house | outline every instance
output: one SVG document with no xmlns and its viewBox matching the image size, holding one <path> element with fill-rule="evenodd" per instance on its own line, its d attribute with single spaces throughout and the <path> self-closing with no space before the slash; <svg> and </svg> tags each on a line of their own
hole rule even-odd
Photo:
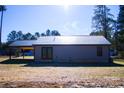
<svg viewBox="0 0 124 93">
<path fill-rule="evenodd" d="M 41 37 L 37 40 L 30 40 L 16 41 L 11 44 L 10 45 L 11 48 L 15 48 L 13 47 L 24 49 L 33 49 L 34 53 L 34 59 L 35 61 L 48 62 L 48 61 L 53 62 L 109 62 L 110 57 L 109 54 L 109 46 L 111 45 L 109 41 L 107 40 L 102 36 L 45 36 Z"/>
</svg>

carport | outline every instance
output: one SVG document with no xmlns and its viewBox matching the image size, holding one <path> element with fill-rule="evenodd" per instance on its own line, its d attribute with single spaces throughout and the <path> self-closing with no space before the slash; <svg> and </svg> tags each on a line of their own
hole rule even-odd
<svg viewBox="0 0 124 93">
<path fill-rule="evenodd" d="M 12 59 L 34 59 L 34 57 L 32 58 L 25 58 L 25 51 L 32 51 L 32 55 L 34 56 L 34 49 L 32 45 L 36 40 L 20 40 L 16 41 L 10 44 L 9 47 L 10 47 L 9 50 L 9 57 L 10 61 Z M 18 49 L 19 53 L 20 54 L 21 54 L 21 56 L 19 55 L 18 57 L 14 57 L 15 54 Z"/>
</svg>

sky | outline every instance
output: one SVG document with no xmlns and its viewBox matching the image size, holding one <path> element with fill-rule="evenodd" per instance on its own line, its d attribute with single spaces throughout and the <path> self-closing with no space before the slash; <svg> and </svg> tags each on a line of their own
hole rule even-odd
<svg viewBox="0 0 124 93">
<path fill-rule="evenodd" d="M 29 32 L 33 34 L 36 32 L 42 33 L 46 31 L 48 29 L 53 30 L 57 30 L 59 31 L 61 35 L 89 35 L 90 32 L 92 32 L 92 21 L 94 5 L 72 5 L 68 6 L 56 5 L 24 5 L 9 5 L 8 4 L 7 9 L 4 13 L 3 25 L 2 36 L 2 42 L 6 42 L 8 34 L 13 30 L 17 31 L 21 31 L 20 30 L 24 33 L 25 33 Z M 118 6 L 114 5 L 109 5 L 111 6 L 107 6 L 112 10 L 110 12 L 115 16 L 115 20 L 118 14 Z"/>
</svg>

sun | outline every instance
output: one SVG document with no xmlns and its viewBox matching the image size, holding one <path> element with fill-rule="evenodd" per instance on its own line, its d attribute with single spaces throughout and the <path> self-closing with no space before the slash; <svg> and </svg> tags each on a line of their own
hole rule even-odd
<svg viewBox="0 0 124 93">
<path fill-rule="evenodd" d="M 69 5 L 68 4 L 64 4 L 63 6 L 65 11 L 68 11 L 69 9 Z"/>
<path fill-rule="evenodd" d="M 65 10 L 68 10 L 69 6 L 70 5 L 63 5 Z"/>
</svg>

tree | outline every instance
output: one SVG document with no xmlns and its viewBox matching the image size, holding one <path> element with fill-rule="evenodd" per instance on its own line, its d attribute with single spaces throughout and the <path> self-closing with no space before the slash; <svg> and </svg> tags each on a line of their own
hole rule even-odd
<svg viewBox="0 0 124 93">
<path fill-rule="evenodd" d="M 119 44 L 118 46 L 120 47 L 120 50 L 124 50 L 124 5 L 120 5 L 119 8 L 119 13 L 117 21 L 117 40 Z"/>
<path fill-rule="evenodd" d="M 104 32 L 103 31 L 97 32 L 99 31 L 94 31 L 89 34 L 94 36 L 97 35 L 104 35 Z"/>
<path fill-rule="evenodd" d="M 101 35 L 105 36 L 105 39 L 106 37 L 109 41 L 111 38 L 111 36 L 113 32 L 112 31 L 114 23 L 115 22 L 113 18 L 115 17 L 110 13 L 110 10 L 107 6 L 103 5 L 97 5 L 96 7 L 95 5 L 94 14 L 94 15 L 92 19 L 92 23 L 93 31 L 91 34 L 92 36 L 92 34 L 95 35 L 95 34 L 97 35 Z"/>
<path fill-rule="evenodd" d="M 45 33 L 41 33 L 41 36 L 46 36 Z"/>
<path fill-rule="evenodd" d="M 3 13 L 6 9 L 7 8 L 3 5 L 0 5 L 1 18 L 0 21 L 0 46 L 1 48 L 2 40 L 1 42 L 2 35 L 1 37 L 2 32 L 2 28 L 3 20 Z"/>
<path fill-rule="evenodd" d="M 30 40 L 37 40 L 37 37 L 34 35 L 33 34 Z"/>
<path fill-rule="evenodd" d="M 10 44 L 8 43 L 4 43 L 6 42 L 2 43 L 1 47 L 0 47 L 2 50 L 6 50 L 10 47 L 8 45 Z"/>
<path fill-rule="evenodd" d="M 51 35 L 54 36 L 60 36 L 60 34 L 57 30 L 53 30 L 52 32 L 51 30 Z"/>
<path fill-rule="evenodd" d="M 46 35 L 45 33 L 41 33 L 41 36 L 60 36 L 61 34 L 56 30 L 52 30 L 51 32 L 48 28 L 48 30 L 46 30 Z"/>
<path fill-rule="evenodd" d="M 35 35 L 33 35 L 37 38 L 36 39 L 40 37 L 40 33 L 39 32 L 35 32 Z"/>
<path fill-rule="evenodd" d="M 8 42 L 12 42 L 16 40 L 17 40 L 17 32 L 14 30 L 10 32 L 7 39 Z"/>
<path fill-rule="evenodd" d="M 117 51 L 118 49 L 118 42 L 117 37 L 118 39 L 117 34 L 117 19 L 114 23 L 113 28 L 113 32 L 112 36 L 113 36 L 111 40 L 112 46 L 111 47 Z"/>
<path fill-rule="evenodd" d="M 32 36 L 32 34 L 28 32 L 28 34 L 27 32 L 24 36 L 24 40 L 31 40 Z"/>
<path fill-rule="evenodd" d="M 48 29 L 46 32 L 46 36 L 50 36 L 51 34 L 50 30 Z"/>
<path fill-rule="evenodd" d="M 17 34 L 17 40 L 23 40 L 24 39 L 22 31 L 18 31 Z"/>
</svg>

